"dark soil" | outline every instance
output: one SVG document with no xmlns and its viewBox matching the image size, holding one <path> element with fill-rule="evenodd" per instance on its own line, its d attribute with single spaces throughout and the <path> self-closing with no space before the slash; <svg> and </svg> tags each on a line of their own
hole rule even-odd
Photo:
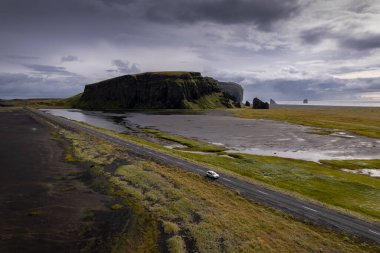
<svg viewBox="0 0 380 253">
<path fill-rule="evenodd" d="M 109 252 L 114 238 L 127 221 L 129 215 L 128 210 L 113 211 L 109 207 L 116 202 L 113 198 L 94 191 L 83 180 L 84 168 L 64 161 L 64 147 L 58 142 L 52 139 L 52 129 L 46 125 L 38 122 L 29 116 L 27 112 L 19 110 L 20 111 L 0 111 L 0 252 L 105 252 Z"/>
</svg>

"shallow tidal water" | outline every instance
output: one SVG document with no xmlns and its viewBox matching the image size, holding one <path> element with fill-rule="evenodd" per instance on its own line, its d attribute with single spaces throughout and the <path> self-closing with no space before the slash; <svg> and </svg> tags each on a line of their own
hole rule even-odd
<svg viewBox="0 0 380 253">
<path fill-rule="evenodd" d="M 229 116 L 222 112 L 214 111 L 207 111 L 202 114 L 198 113 L 192 114 L 188 112 L 184 113 L 173 111 L 169 113 L 160 111 L 156 112 L 135 112 L 131 111 L 119 113 L 110 113 L 65 109 L 50 109 L 45 111 L 54 115 L 88 123 L 88 124 L 120 132 L 132 129 L 143 128 L 153 128 L 168 133 L 197 139 L 224 146 L 231 152 L 235 152 L 283 157 L 313 161 L 333 159 L 369 159 L 380 158 L 380 140 L 341 132 L 329 135 L 323 135 L 311 134 L 315 129 L 311 127 L 269 120 L 255 119 L 244 119 Z"/>
</svg>

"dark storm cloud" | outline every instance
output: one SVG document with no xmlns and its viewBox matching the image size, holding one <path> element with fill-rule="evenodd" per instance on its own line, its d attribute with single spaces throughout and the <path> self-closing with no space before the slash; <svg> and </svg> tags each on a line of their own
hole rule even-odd
<svg viewBox="0 0 380 253">
<path fill-rule="evenodd" d="M 152 0 L 130 1 L 114 0 L 110 1 L 102 0 L 70 0 L 62 1 L 40 0 L 29 1 L 13 0 L 3 0 L 0 4 L 0 8 L 7 11 L 1 15 L 6 25 L 18 25 L 25 24 L 24 21 L 31 21 L 28 25 L 37 24 L 43 29 L 49 27 L 53 27 L 58 24 L 61 28 L 65 26 L 75 30 L 79 27 L 88 26 L 88 29 L 103 27 L 112 24 L 115 30 L 122 27 L 132 20 L 160 22 L 175 25 L 182 23 L 208 22 L 222 24 L 231 24 L 252 23 L 256 24 L 258 28 L 266 29 L 276 22 L 282 20 L 287 19 L 298 13 L 302 8 L 299 0 L 181 0 L 164 0 L 160 1 Z M 104 33 L 107 30 L 98 29 L 98 32 Z"/>
<path fill-rule="evenodd" d="M 304 42 L 308 44 L 316 44 L 320 42 L 324 39 L 329 36 L 330 30 L 325 27 L 317 27 L 311 29 L 305 30 L 300 33 L 300 37 L 302 40 Z"/>
<path fill-rule="evenodd" d="M 346 37 L 341 37 L 340 40 L 340 45 L 344 46 L 344 47 L 361 51 L 364 50 L 369 50 L 373 49 L 380 48 L 380 34 L 365 34 L 365 35 L 353 37 L 350 36 Z"/>
<path fill-rule="evenodd" d="M 31 64 L 30 64 L 23 64 L 23 66 L 37 72 L 45 74 L 56 74 L 65 75 L 74 76 L 77 74 L 68 71 L 63 67 L 52 66 L 50 65 Z"/>
<path fill-rule="evenodd" d="M 257 0 L 253 0 L 249 1 L 245 0 L 189 0 L 173 1 L 166 0 L 162 1 L 148 1 L 146 15 L 150 20 L 162 22 L 171 22 L 192 23 L 204 21 L 225 24 L 255 23 L 260 29 L 266 29 L 276 22 L 281 20 L 288 19 L 300 11 L 300 5 L 298 0 L 269 0 L 265 1 Z"/>
<path fill-rule="evenodd" d="M 78 57 L 70 55 L 66 56 L 61 57 L 61 62 L 71 62 L 78 61 L 79 59 Z"/>
<path fill-rule="evenodd" d="M 321 26 L 310 29 L 305 30 L 300 33 L 299 36 L 304 43 L 309 44 L 317 44 L 321 42 L 326 39 L 332 39 L 336 41 L 342 47 L 348 49 L 353 49 L 359 51 L 370 50 L 380 48 L 380 34 L 357 33 L 353 32 L 348 33 L 340 31 L 339 32 L 335 31 L 329 26 Z"/>
<path fill-rule="evenodd" d="M 179 68 L 201 71 L 220 80 L 244 83 L 248 92 L 260 93 L 286 100 L 308 97 L 312 99 L 335 96 L 340 91 L 344 94 L 355 90 L 341 80 L 327 78 L 332 74 L 344 74 L 351 71 L 378 69 L 375 63 L 378 51 L 374 50 L 380 48 L 380 32 L 376 26 L 378 8 L 375 1 L 336 0 L 332 1 L 292 0 L 88 0 L 0 0 L 0 69 L 9 72 L 24 72 L 25 74 L 0 74 L 1 95 L 7 90 L 13 94 L 29 94 L 33 97 L 39 91 L 45 96 L 54 93 L 56 86 L 69 87 L 65 91 L 71 90 L 73 96 L 77 91 L 68 84 L 88 83 L 112 76 L 152 70 L 168 70 Z M 363 87 L 380 89 L 374 80 L 359 80 L 357 84 L 359 93 Z M 217 76 L 224 72 L 233 72 L 233 76 Z M 75 70 L 78 74 L 70 72 L 73 65 L 77 65 Z M 309 48 L 320 43 L 315 52 Z M 56 89 L 57 96 L 62 96 L 61 89 Z M 286 80 L 304 77 L 305 80 Z M 80 79 L 85 72 L 87 80 Z M 297 69 L 285 66 L 296 65 Z M 356 59 L 361 59 L 360 63 L 356 64 Z M 321 80 L 313 80 L 317 75 Z M 297 61 L 306 63 L 297 65 Z M 279 80 L 265 80 L 275 78 Z M 80 63 L 69 64 L 76 61 Z"/>
</svg>

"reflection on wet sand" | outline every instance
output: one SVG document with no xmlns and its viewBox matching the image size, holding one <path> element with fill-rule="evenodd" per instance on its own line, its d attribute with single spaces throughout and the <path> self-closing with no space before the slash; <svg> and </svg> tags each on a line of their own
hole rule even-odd
<svg viewBox="0 0 380 253">
<path fill-rule="evenodd" d="M 269 120 L 255 119 L 244 119 L 228 116 L 224 112 L 212 111 L 207 111 L 203 114 L 198 113 L 181 113 L 174 111 L 164 113 L 160 112 L 156 113 L 152 112 L 147 113 L 130 111 L 121 113 L 109 113 L 90 111 L 54 109 L 46 111 L 55 115 L 64 117 L 119 132 L 123 132 L 128 130 L 137 131 L 142 128 L 153 128 L 165 132 L 190 138 L 194 138 L 225 146 L 231 153 L 235 152 L 283 157 L 315 161 L 330 159 L 363 159 L 380 158 L 380 141 L 376 139 L 354 135 L 341 131 L 337 131 L 327 135 L 311 134 L 317 130 L 310 127 Z"/>
</svg>

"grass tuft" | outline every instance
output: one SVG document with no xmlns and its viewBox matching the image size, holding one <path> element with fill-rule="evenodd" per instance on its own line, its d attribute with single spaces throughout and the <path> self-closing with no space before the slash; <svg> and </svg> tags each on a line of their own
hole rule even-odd
<svg viewBox="0 0 380 253">
<path fill-rule="evenodd" d="M 174 235 L 178 234 L 178 233 L 180 229 L 178 225 L 172 222 L 167 221 L 163 221 L 163 226 L 164 232 L 165 234 Z"/>
<path fill-rule="evenodd" d="M 186 252 L 185 245 L 183 239 L 179 236 L 174 236 L 167 240 L 168 248 L 170 253 L 184 253 Z"/>
<path fill-rule="evenodd" d="M 124 206 L 120 204 L 115 204 L 111 206 L 111 209 L 114 210 L 119 210 L 124 208 Z"/>
</svg>

